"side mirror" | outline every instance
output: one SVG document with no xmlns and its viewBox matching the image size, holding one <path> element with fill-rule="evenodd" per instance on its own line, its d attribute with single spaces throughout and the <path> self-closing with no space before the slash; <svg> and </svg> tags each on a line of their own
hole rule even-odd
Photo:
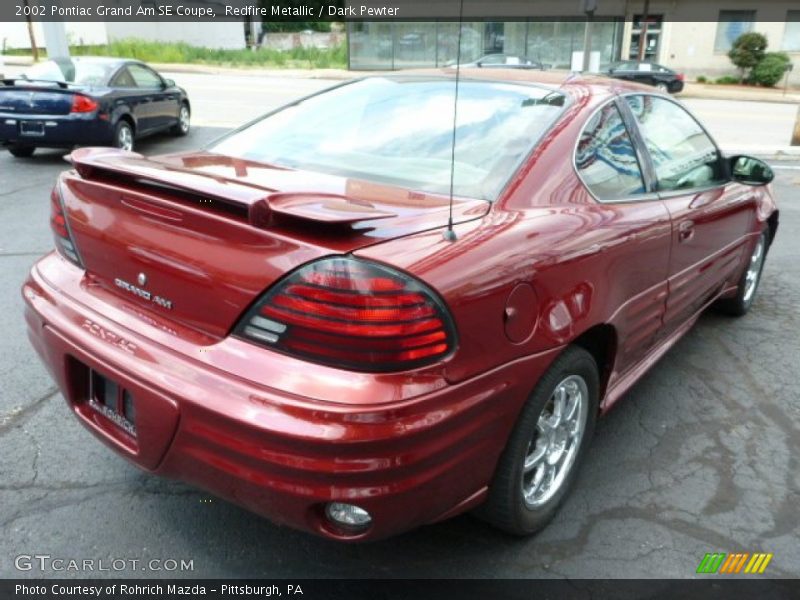
<svg viewBox="0 0 800 600">
<path fill-rule="evenodd" d="M 176 85 L 175 81 L 171 79 L 164 79 L 164 84 L 165 88 L 175 87 Z"/>
<path fill-rule="evenodd" d="M 729 160 L 731 177 L 734 181 L 748 185 L 760 186 L 770 183 L 774 178 L 774 173 L 770 166 L 762 160 L 755 158 L 741 155 L 732 157 Z"/>
</svg>

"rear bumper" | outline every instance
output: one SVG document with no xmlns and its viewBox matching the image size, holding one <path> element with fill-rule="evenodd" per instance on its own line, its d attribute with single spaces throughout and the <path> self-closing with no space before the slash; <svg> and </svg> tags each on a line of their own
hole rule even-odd
<svg viewBox="0 0 800 600">
<path fill-rule="evenodd" d="M 83 273 L 56 255 L 49 255 L 34 266 L 23 288 L 29 336 L 80 422 L 108 445 L 143 469 L 189 482 L 280 523 L 340 540 L 379 539 L 468 510 L 482 501 L 505 442 L 530 389 L 555 356 L 558 350 L 520 360 L 465 382 L 386 403 L 356 406 L 301 396 L 245 380 L 146 337 L 149 324 L 133 330 L 106 317 L 82 282 L 65 293 L 57 284 L 64 278 L 80 282 Z M 136 401 L 137 438 L 132 438 L 86 404 L 88 369 L 95 370 L 132 393 Z M 369 530 L 350 536 L 326 522 L 323 508 L 328 501 L 346 501 L 368 509 L 374 520 Z M 286 376 L 304 378 L 315 367 L 297 360 L 297 371 Z M 375 376 L 376 398 L 383 392 L 379 374 Z M 228 338 L 218 344 L 232 344 L 250 347 L 244 342 Z M 265 350 L 260 354 L 268 361 L 270 353 Z"/>
<path fill-rule="evenodd" d="M 107 144 L 112 140 L 113 129 L 109 121 L 101 119 L 94 113 L 81 114 L 77 113 L 66 115 L 27 115 L 4 112 L 0 112 L 0 144 L 8 145 L 13 144 L 46 147 L 70 147 L 74 145 L 102 145 Z M 21 132 L 21 124 L 23 122 L 42 122 L 44 135 L 26 135 Z"/>
</svg>

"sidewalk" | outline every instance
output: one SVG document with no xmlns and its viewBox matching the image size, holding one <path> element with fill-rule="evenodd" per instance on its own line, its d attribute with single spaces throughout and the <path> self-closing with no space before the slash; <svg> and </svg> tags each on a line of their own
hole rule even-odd
<svg viewBox="0 0 800 600">
<path fill-rule="evenodd" d="M 750 86 L 728 85 L 706 84 L 687 82 L 683 91 L 676 95 L 677 98 L 693 98 L 726 100 L 784 103 L 789 104 L 800 104 L 800 90 L 796 88 L 789 88 L 784 95 L 784 88 L 767 88 Z"/>
</svg>

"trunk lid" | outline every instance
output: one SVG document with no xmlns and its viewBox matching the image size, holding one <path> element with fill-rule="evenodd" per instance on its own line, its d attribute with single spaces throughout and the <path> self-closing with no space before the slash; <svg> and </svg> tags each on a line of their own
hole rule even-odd
<svg viewBox="0 0 800 600">
<path fill-rule="evenodd" d="M 279 278 L 303 264 L 327 255 L 344 254 L 385 240 L 447 225 L 448 198 L 368 182 L 282 168 L 202 152 L 149 158 L 108 148 L 87 148 L 74 151 L 70 157 L 76 169 L 61 176 L 60 188 L 70 229 L 90 282 L 145 308 L 218 338 L 227 334 L 251 303 Z M 484 216 L 490 204 L 484 200 L 455 200 L 453 214 L 456 223 Z"/>
<path fill-rule="evenodd" d="M 60 82 L 29 82 L 18 80 L 3 80 L 3 85 L 0 85 L 0 113 L 8 113 L 22 115 L 64 115 L 70 113 L 74 95 L 80 90 L 71 88 Z"/>
</svg>

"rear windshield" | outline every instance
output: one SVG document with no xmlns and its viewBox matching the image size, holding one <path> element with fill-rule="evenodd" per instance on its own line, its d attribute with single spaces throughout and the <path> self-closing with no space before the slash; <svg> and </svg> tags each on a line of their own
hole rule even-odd
<svg viewBox="0 0 800 600">
<path fill-rule="evenodd" d="M 68 60 L 48 60 L 34 66 L 25 73 L 25 77 L 36 80 L 59 81 L 79 85 L 94 86 L 105 85 L 116 65 L 112 63 L 81 61 L 73 61 Z"/>
<path fill-rule="evenodd" d="M 212 152 L 281 166 L 373 181 L 438 194 L 449 194 L 453 135 L 454 84 L 452 80 L 371 78 L 337 88 L 288 107 L 222 139 L 210 148 Z M 525 157 L 562 111 L 566 99 L 562 94 L 536 86 L 495 82 L 462 81 L 459 87 L 454 178 L 454 193 L 458 196 L 494 200 Z"/>
</svg>

